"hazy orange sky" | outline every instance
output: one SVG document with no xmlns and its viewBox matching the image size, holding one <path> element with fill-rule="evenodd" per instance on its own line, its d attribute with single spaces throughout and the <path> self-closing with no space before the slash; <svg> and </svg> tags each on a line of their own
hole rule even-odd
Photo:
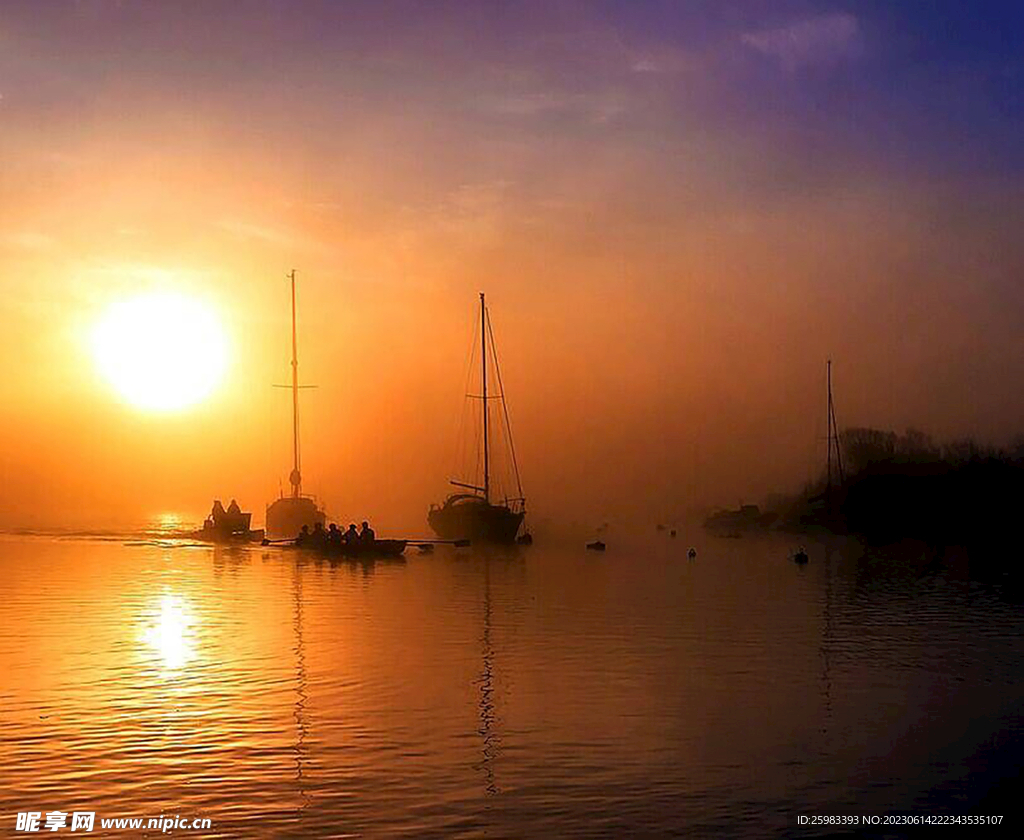
<svg viewBox="0 0 1024 840">
<path fill-rule="evenodd" d="M 815 3 L 441 3 L 213 2 L 186 5 L 94 1 L 0 5 L 0 353 L 4 359 L 0 446 L 0 526 L 132 522 L 165 510 L 200 515 L 214 496 L 238 499 L 259 518 L 290 470 L 289 397 L 270 385 L 289 379 L 288 270 L 298 269 L 302 377 L 320 387 L 302 396 L 305 484 L 342 520 L 374 517 L 380 532 L 425 532 L 426 506 L 446 493 L 478 291 L 488 292 L 531 516 L 593 522 L 644 512 L 653 522 L 707 506 L 759 500 L 767 491 L 798 489 L 824 459 L 824 360 L 833 357 L 839 424 L 922 428 L 940 438 L 970 434 L 997 443 L 1024 429 L 1022 322 L 1022 140 L 1020 12 L 994 3 L 983 15 L 959 4 Z M 208 400 L 180 413 L 144 412 L 126 405 L 99 376 L 89 349 L 88 333 L 107 306 L 143 290 L 171 290 L 200 299 L 223 319 L 232 352 L 227 380 Z"/>
</svg>

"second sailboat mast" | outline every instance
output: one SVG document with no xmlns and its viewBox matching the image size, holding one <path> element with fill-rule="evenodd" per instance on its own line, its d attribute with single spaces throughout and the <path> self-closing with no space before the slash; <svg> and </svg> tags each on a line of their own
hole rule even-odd
<svg viewBox="0 0 1024 840">
<path fill-rule="evenodd" d="M 486 314 L 484 293 L 480 292 L 481 316 L 482 382 L 482 413 L 483 435 L 483 467 L 484 471 L 483 482 L 484 499 L 489 503 L 489 454 L 488 421 L 487 367 Z"/>
<path fill-rule="evenodd" d="M 293 497 L 298 498 L 301 494 L 301 483 L 299 437 L 298 369 L 297 348 L 296 307 L 295 269 L 290 272 L 291 290 L 292 324 L 292 382 L 293 404 L 293 449 L 294 463 L 293 470 L 290 480 L 293 490 Z"/>
</svg>

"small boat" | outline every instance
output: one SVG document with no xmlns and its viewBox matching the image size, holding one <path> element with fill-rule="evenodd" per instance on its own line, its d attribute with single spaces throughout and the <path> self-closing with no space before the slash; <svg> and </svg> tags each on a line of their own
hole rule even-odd
<svg viewBox="0 0 1024 840">
<path fill-rule="evenodd" d="M 298 373 L 295 290 L 295 270 L 289 274 L 291 285 L 292 367 L 292 382 L 290 386 L 292 393 L 293 423 L 293 468 L 289 476 L 292 492 L 287 496 L 282 495 L 266 508 L 266 529 L 273 537 L 296 538 L 304 525 L 311 531 L 318 525 L 326 525 L 326 516 L 313 497 L 303 494 L 300 463 L 299 426 L 299 389 L 305 387 L 299 384 Z"/>
<path fill-rule="evenodd" d="M 586 544 L 586 548 L 590 550 L 599 551 L 604 551 L 606 548 L 606 544 L 602 541 L 598 540 L 593 542 Z"/>
<path fill-rule="evenodd" d="M 202 528 L 185 534 L 186 538 L 219 544 L 261 542 L 266 534 L 263 529 L 250 529 L 252 513 L 239 511 L 234 503 L 225 511 L 217 500 L 211 515 L 205 520 Z"/>
<path fill-rule="evenodd" d="M 471 398 L 480 399 L 481 410 L 482 444 L 478 463 L 482 464 L 482 476 L 479 483 L 451 480 L 451 484 L 467 492 L 456 492 L 448 496 L 441 505 L 432 505 L 428 513 L 428 524 L 440 538 L 447 540 L 471 539 L 475 542 L 514 544 L 525 515 L 525 502 L 520 481 L 499 367 L 494 345 L 493 333 L 483 293 L 480 293 L 481 395 L 467 394 Z M 501 402 L 501 411 L 497 419 L 502 426 L 508 451 L 507 461 L 511 467 L 516 495 L 504 497 L 500 502 L 495 499 L 491 460 L 492 456 L 490 439 L 491 409 L 490 403 L 498 398 Z M 488 392 L 488 371 L 495 373 L 500 393 L 495 395 Z"/>
<path fill-rule="evenodd" d="M 762 513 L 757 505 L 747 504 L 733 510 L 720 510 L 705 519 L 703 527 L 707 530 L 719 536 L 734 538 L 739 538 L 743 533 L 762 532 L 767 530 L 777 518 L 776 514 L 770 512 Z"/>
</svg>

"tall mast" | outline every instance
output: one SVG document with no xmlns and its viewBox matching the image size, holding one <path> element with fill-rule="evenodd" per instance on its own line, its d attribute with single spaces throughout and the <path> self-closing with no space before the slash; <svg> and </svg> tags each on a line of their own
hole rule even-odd
<svg viewBox="0 0 1024 840">
<path fill-rule="evenodd" d="M 487 371 L 486 314 L 484 293 L 480 292 L 481 314 L 482 396 L 483 446 L 483 460 L 484 474 L 483 489 L 485 501 L 489 502 L 489 453 L 488 418 Z"/>
<path fill-rule="evenodd" d="M 827 495 L 828 500 L 831 504 L 831 495 L 832 473 L 831 469 L 832 447 L 832 402 L 831 379 L 831 359 L 827 360 Z"/>
<path fill-rule="evenodd" d="M 298 368 L 297 347 L 296 306 L 295 269 L 290 272 L 291 290 L 292 344 L 292 358 L 291 362 L 292 370 L 293 420 L 293 470 L 290 476 L 293 498 L 301 497 L 301 482 L 299 436 Z"/>
</svg>

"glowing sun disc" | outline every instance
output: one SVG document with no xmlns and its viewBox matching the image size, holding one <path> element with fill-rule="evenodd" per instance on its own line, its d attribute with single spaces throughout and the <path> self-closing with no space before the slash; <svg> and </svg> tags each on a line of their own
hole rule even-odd
<svg viewBox="0 0 1024 840">
<path fill-rule="evenodd" d="M 188 407 L 208 396 L 222 379 L 227 363 L 227 343 L 221 326 L 214 314 L 198 300 L 170 293 L 151 293 L 111 305 L 94 328 L 92 335 L 93 352 L 98 369 L 125 400 L 139 408 L 165 411 Z"/>
</svg>

